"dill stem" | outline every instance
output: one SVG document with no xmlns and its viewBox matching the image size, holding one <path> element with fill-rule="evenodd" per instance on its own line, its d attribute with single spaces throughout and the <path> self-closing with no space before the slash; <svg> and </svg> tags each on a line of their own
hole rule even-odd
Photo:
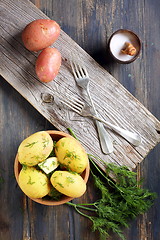
<svg viewBox="0 0 160 240">
<path fill-rule="evenodd" d="M 76 205 L 85 206 L 95 206 L 97 204 L 93 203 L 80 203 L 82 204 L 78 204 Z"/>
<path fill-rule="evenodd" d="M 88 215 L 85 214 L 78 209 L 76 205 L 75 207 L 76 211 L 83 216 L 91 220 L 93 219 Z"/>
<path fill-rule="evenodd" d="M 78 209 L 78 206 L 80 208 L 87 209 L 85 210 L 89 210 L 93 211 L 89 208 L 87 208 L 79 205 L 79 206 L 77 205 L 79 204 L 70 203 L 72 202 L 67 202 L 66 204 L 73 206 L 78 213 L 87 218 L 91 220 L 92 220 L 92 217 L 82 212 Z M 93 210 L 95 210 L 94 208 Z"/>
<path fill-rule="evenodd" d="M 74 138 L 78 140 L 78 139 L 74 133 L 71 128 L 67 128 L 67 129 Z"/>
<path fill-rule="evenodd" d="M 94 161 L 93 161 L 91 157 L 95 157 L 90 154 L 88 154 L 89 158 L 89 159 L 92 163 L 94 166 L 102 176 L 106 179 L 109 184 L 113 184 L 111 185 L 113 186 L 117 189 L 122 193 L 124 192 L 110 179 L 105 175 L 104 174 L 100 169 L 98 166 L 97 168 L 97 166 Z M 92 174 L 93 174 L 93 173 L 91 170 Z"/>
<path fill-rule="evenodd" d="M 89 204 L 76 204 L 69 202 L 65 203 L 67 204 L 74 207 L 74 209 L 75 207 L 77 211 L 77 208 L 81 208 L 85 210 L 93 211 L 97 212 L 97 210 L 92 208 L 87 207 L 85 206 L 92 205 L 92 206 L 95 205 L 91 203 Z"/>
</svg>

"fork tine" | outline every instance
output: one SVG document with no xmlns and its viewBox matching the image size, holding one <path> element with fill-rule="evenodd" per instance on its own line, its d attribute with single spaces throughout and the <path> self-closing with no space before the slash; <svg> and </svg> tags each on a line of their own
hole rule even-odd
<svg viewBox="0 0 160 240">
<path fill-rule="evenodd" d="M 72 101 L 76 102 L 76 103 L 84 106 L 84 102 L 77 98 L 68 94 L 68 92 L 67 94 L 66 92 L 64 96 L 69 100 L 73 100 Z"/>
<path fill-rule="evenodd" d="M 74 76 L 77 80 L 78 77 L 80 77 L 77 67 L 77 65 L 72 61 L 70 61 L 72 69 L 72 71 L 74 75 Z"/>
<path fill-rule="evenodd" d="M 85 105 L 81 102 L 71 98 L 70 99 L 66 99 L 62 100 L 64 101 L 70 105 L 76 108 L 82 109 L 84 106 Z"/>
<path fill-rule="evenodd" d="M 82 109 L 81 108 L 77 108 L 76 106 L 73 105 L 73 107 L 69 102 L 63 101 L 64 104 L 72 110 L 77 113 L 80 114 Z"/>
<path fill-rule="evenodd" d="M 86 78 L 87 76 L 89 79 L 89 76 L 87 70 L 85 66 L 83 66 L 83 70 Z"/>
<path fill-rule="evenodd" d="M 79 114 L 82 112 L 82 108 L 83 109 L 85 104 L 80 100 L 72 96 L 65 94 L 65 97 L 63 94 L 63 98 L 61 97 L 60 96 L 59 100 L 71 109 Z"/>
<path fill-rule="evenodd" d="M 71 67 L 75 78 L 78 79 L 76 78 L 81 78 L 88 77 L 88 74 L 86 68 L 83 66 L 82 66 L 74 60 L 73 62 L 73 58 L 72 60 L 70 60 Z"/>
<path fill-rule="evenodd" d="M 83 78 L 87 76 L 86 75 L 83 67 L 78 64 L 79 70 L 81 74 L 81 78 L 82 76 Z"/>
</svg>

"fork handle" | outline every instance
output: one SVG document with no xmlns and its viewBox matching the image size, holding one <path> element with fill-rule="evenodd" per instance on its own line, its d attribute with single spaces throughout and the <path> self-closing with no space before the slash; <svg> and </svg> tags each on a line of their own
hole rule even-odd
<svg viewBox="0 0 160 240">
<path fill-rule="evenodd" d="M 113 152 L 113 144 L 111 140 L 109 135 L 105 129 L 102 122 L 99 122 L 98 119 L 95 121 L 99 137 L 99 139 L 102 151 L 105 154 L 109 154 Z M 89 89 L 87 87 L 87 93 L 93 110 L 94 115 L 98 118 L 96 110 L 93 103 L 92 99 L 90 95 Z"/>
<path fill-rule="evenodd" d="M 142 140 L 141 139 L 140 135 L 137 134 L 137 133 L 129 131 L 130 130 L 126 130 L 118 126 L 116 126 L 98 117 L 94 115 L 90 114 L 89 116 L 103 123 L 109 127 L 123 137 L 128 141 L 135 146 L 139 146 Z"/>
<path fill-rule="evenodd" d="M 109 135 L 105 129 L 102 123 L 96 120 L 96 125 L 98 133 L 101 146 L 102 152 L 105 154 L 109 154 L 113 152 L 113 144 Z"/>
</svg>

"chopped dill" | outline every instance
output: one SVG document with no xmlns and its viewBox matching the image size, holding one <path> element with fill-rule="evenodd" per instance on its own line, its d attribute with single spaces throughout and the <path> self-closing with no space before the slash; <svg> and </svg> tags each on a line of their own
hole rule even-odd
<svg viewBox="0 0 160 240">
<path fill-rule="evenodd" d="M 49 139 L 48 138 L 44 139 L 46 138 L 41 139 L 43 140 L 42 144 L 43 142 L 43 148 L 46 148 L 47 147 L 49 143 Z"/>
<path fill-rule="evenodd" d="M 68 158 L 72 159 L 79 160 L 79 156 L 77 155 L 76 154 L 73 150 L 73 152 L 69 151 L 67 151 L 64 157 L 64 159 Z"/>
<path fill-rule="evenodd" d="M 56 157 L 55 151 L 56 147 L 56 142 L 58 141 L 53 141 L 53 149 L 49 156 L 50 157 Z"/>
<path fill-rule="evenodd" d="M 74 183 L 75 181 L 72 177 L 68 176 L 66 178 L 66 182 L 69 183 Z"/>
<path fill-rule="evenodd" d="M 22 169 L 25 170 L 26 170 L 28 166 L 24 164 L 22 164 Z"/>
<path fill-rule="evenodd" d="M 28 180 L 27 184 L 34 185 L 32 184 L 36 183 L 31 181 L 31 176 L 29 176 L 29 180 Z"/>
<path fill-rule="evenodd" d="M 36 142 L 28 143 L 24 146 L 27 147 L 32 148 L 38 141 Z"/>
<path fill-rule="evenodd" d="M 65 143 L 66 142 L 61 142 L 61 146 L 64 147 Z"/>
<path fill-rule="evenodd" d="M 56 145 L 57 141 L 53 141 L 53 149 Z"/>
<path fill-rule="evenodd" d="M 60 187 L 64 188 L 63 184 L 59 182 L 56 182 L 56 185 L 57 183 Z"/>
<path fill-rule="evenodd" d="M 48 194 L 52 200 L 56 200 L 57 201 L 61 199 L 62 195 L 62 194 L 53 187 L 52 186 L 50 193 Z"/>
<path fill-rule="evenodd" d="M 55 157 L 56 156 L 55 153 L 54 146 L 53 149 L 49 156 L 50 157 Z"/>
</svg>

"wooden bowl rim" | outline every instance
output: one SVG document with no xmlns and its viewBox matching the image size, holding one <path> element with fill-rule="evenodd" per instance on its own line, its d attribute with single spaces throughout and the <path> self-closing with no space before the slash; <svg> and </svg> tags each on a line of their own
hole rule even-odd
<svg viewBox="0 0 160 240">
<path fill-rule="evenodd" d="M 111 55 L 116 62 L 123 64 L 127 64 L 131 63 L 136 60 L 139 56 L 141 51 L 142 45 L 142 43 L 138 35 L 133 31 L 132 30 L 126 29 L 120 28 L 122 29 L 119 29 L 114 32 L 113 32 L 108 41 L 108 48 Z M 110 43 L 112 39 L 115 34 L 119 33 L 120 32 L 127 32 L 133 35 L 134 35 L 134 36 L 136 39 L 139 45 L 139 49 L 138 51 L 132 59 L 125 61 L 118 59 L 112 52 L 110 48 Z"/>
<path fill-rule="evenodd" d="M 74 199 L 74 198 L 63 195 L 62 199 L 59 201 L 47 200 L 39 198 L 29 198 L 34 201 L 41 204 L 51 206 L 61 205 Z M 15 158 L 14 165 L 14 172 L 16 180 L 19 186 L 19 182 L 18 179 L 19 173 L 21 166 L 21 165 L 18 160 L 18 153 L 17 153 Z M 64 132 L 55 130 L 49 130 L 45 131 L 47 132 L 51 135 L 57 135 L 61 137 L 59 139 L 63 137 L 70 137 L 75 139 L 75 138 L 68 134 Z M 90 171 L 90 167 L 89 160 L 88 161 L 88 165 L 86 169 L 85 169 L 81 175 L 86 183 L 87 183 L 89 176 Z"/>
</svg>

